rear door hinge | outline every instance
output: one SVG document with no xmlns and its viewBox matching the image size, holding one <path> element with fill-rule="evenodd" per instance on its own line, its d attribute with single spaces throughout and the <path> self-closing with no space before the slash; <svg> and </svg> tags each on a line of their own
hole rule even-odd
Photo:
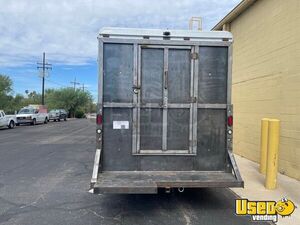
<svg viewBox="0 0 300 225">
<path fill-rule="evenodd" d="M 198 59 L 199 57 L 198 53 L 191 53 L 191 59 Z"/>
</svg>

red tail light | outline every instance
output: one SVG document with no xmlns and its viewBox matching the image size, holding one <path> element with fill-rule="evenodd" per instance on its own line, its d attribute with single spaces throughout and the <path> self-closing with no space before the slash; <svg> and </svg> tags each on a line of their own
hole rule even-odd
<svg viewBox="0 0 300 225">
<path fill-rule="evenodd" d="M 231 114 L 229 117 L 228 115 L 227 122 L 228 126 L 230 126 L 230 128 L 233 124 L 233 117 Z"/>
<path fill-rule="evenodd" d="M 101 114 L 97 114 L 97 116 L 96 121 L 97 125 L 102 125 L 103 119 L 102 115 Z"/>
</svg>

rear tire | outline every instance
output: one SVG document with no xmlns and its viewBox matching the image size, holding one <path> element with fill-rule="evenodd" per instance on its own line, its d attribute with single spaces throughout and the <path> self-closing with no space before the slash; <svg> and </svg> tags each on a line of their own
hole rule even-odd
<svg viewBox="0 0 300 225">
<path fill-rule="evenodd" d="M 16 123 L 16 126 L 20 126 L 20 124 L 18 123 Z"/>
<path fill-rule="evenodd" d="M 33 119 L 32 123 L 30 124 L 34 126 L 36 125 L 36 119 Z"/>
<path fill-rule="evenodd" d="M 15 125 L 14 121 L 10 121 L 9 126 L 8 125 L 9 129 L 12 129 L 16 126 Z"/>
<path fill-rule="evenodd" d="M 67 117 L 64 117 L 64 121 L 67 121 Z"/>
<path fill-rule="evenodd" d="M 58 123 L 59 122 L 62 120 L 58 119 Z"/>
<path fill-rule="evenodd" d="M 48 122 L 48 118 L 46 116 L 44 123 L 45 124 L 49 123 Z"/>
</svg>

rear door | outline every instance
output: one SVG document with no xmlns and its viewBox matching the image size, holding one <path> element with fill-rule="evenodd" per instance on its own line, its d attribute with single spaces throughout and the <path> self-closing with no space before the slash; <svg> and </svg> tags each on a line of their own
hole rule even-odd
<svg viewBox="0 0 300 225">
<path fill-rule="evenodd" d="M 133 116 L 134 124 L 137 124 L 136 141 L 136 145 L 133 151 L 137 154 L 165 154 L 169 155 L 186 154 L 196 154 L 195 150 L 196 143 L 193 139 L 194 120 L 193 117 L 193 108 L 196 107 L 193 86 L 193 60 L 191 57 L 193 48 L 189 46 L 139 46 L 139 52 L 138 63 L 137 84 L 135 92 L 137 94 L 136 117 Z"/>
</svg>

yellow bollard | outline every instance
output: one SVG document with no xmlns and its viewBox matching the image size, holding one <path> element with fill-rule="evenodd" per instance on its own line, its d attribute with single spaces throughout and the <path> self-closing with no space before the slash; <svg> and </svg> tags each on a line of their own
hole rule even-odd
<svg viewBox="0 0 300 225">
<path fill-rule="evenodd" d="M 260 164 L 260 173 L 262 174 L 266 174 L 267 161 L 267 157 L 268 139 L 268 129 L 269 119 L 267 118 L 263 118 L 261 121 L 261 143 L 260 147 L 261 151 Z"/>
<path fill-rule="evenodd" d="M 280 121 L 276 119 L 271 119 L 269 120 L 268 131 L 268 143 L 267 164 L 265 185 L 266 189 L 275 189 L 277 185 L 277 181 L 278 161 L 279 139 L 279 135 Z"/>
</svg>

